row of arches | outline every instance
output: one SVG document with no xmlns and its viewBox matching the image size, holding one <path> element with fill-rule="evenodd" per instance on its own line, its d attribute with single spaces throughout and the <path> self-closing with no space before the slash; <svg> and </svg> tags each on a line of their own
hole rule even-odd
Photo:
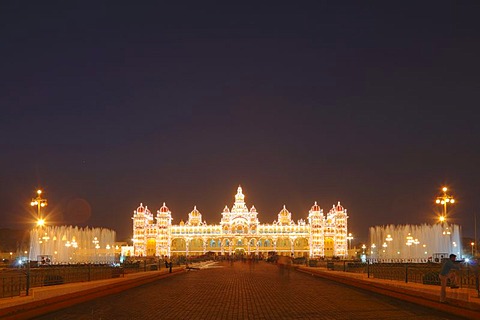
<svg viewBox="0 0 480 320">
<path fill-rule="evenodd" d="M 309 252 L 309 241 L 307 237 L 289 238 L 251 238 L 241 237 L 219 238 L 193 238 L 177 237 L 168 242 L 162 241 L 162 247 L 166 245 L 169 249 L 170 254 L 188 254 L 195 255 L 203 254 L 207 252 L 212 252 L 220 254 L 227 254 L 240 249 L 247 253 L 251 253 L 270 252 L 274 251 L 281 252 Z M 157 248 L 157 244 L 156 239 L 152 238 L 147 241 L 147 255 L 158 255 Z"/>
<path fill-rule="evenodd" d="M 146 256 L 158 256 L 168 252 L 174 255 L 201 255 L 207 252 L 212 252 L 218 254 L 230 254 L 239 250 L 246 253 L 266 253 L 274 251 L 286 255 L 294 254 L 301 255 L 310 251 L 310 244 L 309 239 L 305 237 L 291 238 L 286 237 L 276 238 L 267 237 L 255 238 L 240 237 L 218 238 L 197 238 L 175 237 L 169 241 L 162 239 L 160 244 L 153 238 L 148 239 L 146 246 Z M 334 256 L 334 238 L 326 237 L 323 246 L 324 256 Z"/>
</svg>

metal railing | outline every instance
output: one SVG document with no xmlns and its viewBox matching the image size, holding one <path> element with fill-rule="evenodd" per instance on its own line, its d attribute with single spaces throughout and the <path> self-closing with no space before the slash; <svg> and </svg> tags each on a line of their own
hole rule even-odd
<svg viewBox="0 0 480 320">
<path fill-rule="evenodd" d="M 91 281 L 123 277 L 125 274 L 158 270 L 165 268 L 164 259 L 145 259 L 126 262 L 120 267 L 102 264 L 80 264 L 58 265 L 50 265 L 38 267 L 32 267 L 28 264 L 21 268 L 10 268 L 0 269 L 0 298 L 28 295 L 31 288 L 36 287 L 49 286 L 70 283 Z M 180 266 L 182 261 L 177 258 L 174 262 L 174 266 Z"/>
<path fill-rule="evenodd" d="M 0 298 L 18 296 L 24 294 L 29 296 L 29 288 L 55 285 L 68 283 L 92 281 L 119 277 L 124 275 L 124 269 L 122 268 L 105 265 L 65 265 L 63 266 L 51 266 L 36 268 L 30 268 L 28 267 L 20 269 L 8 269 L 0 271 Z"/>
<path fill-rule="evenodd" d="M 313 267 L 323 267 L 329 270 L 359 273 L 366 273 L 368 278 L 395 280 L 414 283 L 420 283 L 428 285 L 440 285 L 439 274 L 442 264 L 430 263 L 376 263 L 342 260 L 310 260 L 307 265 Z M 460 287 L 479 290 L 479 272 L 478 268 L 466 263 L 461 263 L 459 272 L 457 270 L 457 277 Z"/>
</svg>

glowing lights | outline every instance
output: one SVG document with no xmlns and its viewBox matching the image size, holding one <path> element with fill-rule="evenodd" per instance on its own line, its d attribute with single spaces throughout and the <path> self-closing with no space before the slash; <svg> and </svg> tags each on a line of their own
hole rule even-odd
<svg viewBox="0 0 480 320">
<path fill-rule="evenodd" d="M 425 224 L 419 225 L 395 225 L 378 226 L 370 228 L 369 238 L 371 242 L 383 247 L 379 251 L 375 250 L 376 255 L 371 258 L 377 261 L 388 262 L 406 262 L 419 263 L 434 259 L 436 253 L 452 252 L 456 254 L 462 250 L 460 226 L 456 225 L 448 225 L 448 230 L 445 225 L 437 223 L 429 225 Z M 468 247 L 468 252 L 472 249 Z"/>
<path fill-rule="evenodd" d="M 348 240 L 349 246 L 349 250 L 351 247 L 351 242 L 354 238 L 352 234 L 353 233 L 348 233 L 348 236 L 345 238 Z"/>
<path fill-rule="evenodd" d="M 42 217 L 41 208 L 42 208 L 46 207 L 48 203 L 46 198 L 42 198 L 42 190 L 38 189 L 36 193 L 37 193 L 37 197 L 31 201 L 30 205 L 33 207 L 37 206 L 37 227 L 41 227 L 45 225 L 45 220 L 43 216 Z"/>
<path fill-rule="evenodd" d="M 246 205 L 242 188 L 238 187 L 234 203 L 230 210 L 226 205 L 221 214 L 220 224 L 209 224 L 201 219 L 201 215 L 196 206 L 188 215 L 188 221 L 172 225 L 172 214 L 165 204 L 158 210 L 156 216 L 145 206 L 141 204 L 133 213 L 133 234 L 132 239 L 135 256 L 144 256 L 199 255 L 211 252 L 221 255 L 228 254 L 266 255 L 270 252 L 275 252 L 280 255 L 289 255 L 319 257 L 347 257 L 354 236 L 347 231 L 347 210 L 338 203 L 325 215 L 316 202 L 309 212 L 308 220 L 301 219 L 296 222 L 292 221 L 292 215 L 285 206 L 278 214 L 278 219 L 269 224 L 261 224 L 258 219 L 258 213 L 253 205 L 250 210 Z"/>
<path fill-rule="evenodd" d="M 447 205 L 450 204 L 454 204 L 455 200 L 452 196 L 447 194 L 448 188 L 443 186 L 442 191 L 443 191 L 443 195 L 437 197 L 435 201 L 435 203 L 443 206 L 443 210 L 442 214 L 439 218 L 440 222 L 442 223 L 446 222 L 447 216 Z"/>
<path fill-rule="evenodd" d="M 419 239 L 413 239 L 413 238 L 409 232 L 407 238 L 406 236 L 407 241 L 406 244 L 407 246 L 411 246 L 412 244 L 416 244 L 416 245 L 420 243 L 418 240 Z"/>
<path fill-rule="evenodd" d="M 112 244 L 115 244 L 115 231 L 103 228 L 81 228 L 69 226 L 46 226 L 42 228 L 33 228 L 30 232 L 30 244 L 31 252 L 29 256 L 30 260 L 37 260 L 38 255 L 48 257 L 55 263 L 104 263 L 113 262 L 115 258 Z M 110 244 L 111 251 L 106 250 L 106 244 Z"/>
</svg>

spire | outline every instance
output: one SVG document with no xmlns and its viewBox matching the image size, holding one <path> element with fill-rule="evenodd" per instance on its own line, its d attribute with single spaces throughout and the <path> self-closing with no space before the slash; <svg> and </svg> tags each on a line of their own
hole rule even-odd
<svg viewBox="0 0 480 320">
<path fill-rule="evenodd" d="M 239 186 L 237 190 L 237 193 L 235 197 L 235 202 L 238 203 L 244 203 L 244 199 L 245 197 L 243 193 L 242 194 L 242 189 L 240 185 Z"/>
</svg>

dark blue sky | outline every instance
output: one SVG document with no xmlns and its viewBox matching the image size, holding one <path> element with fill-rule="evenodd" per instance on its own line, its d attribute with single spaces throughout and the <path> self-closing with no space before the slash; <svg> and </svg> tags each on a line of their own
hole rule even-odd
<svg viewBox="0 0 480 320">
<path fill-rule="evenodd" d="M 326 211 L 339 200 L 349 210 L 349 227 L 360 241 L 366 241 L 369 225 L 433 223 L 435 215 L 434 199 L 443 184 L 447 184 L 458 201 L 450 213 L 451 221 L 462 225 L 466 236 L 473 236 L 473 216 L 480 211 L 478 182 L 480 158 L 478 111 L 480 92 L 479 4 L 474 1 L 418 3 L 396 7 L 382 2 L 327 4 L 252 5 L 244 4 L 216 6 L 201 5 L 99 4 L 60 2 L 56 4 L 3 2 L 0 9 L 0 130 L 0 227 L 27 228 L 30 201 L 37 186 L 45 189 L 54 222 L 115 228 L 121 238 L 131 238 L 131 214 L 141 201 L 155 211 L 166 201 L 177 224 L 196 205 L 208 223 L 219 223 L 223 206 L 232 204 L 237 185 L 243 186 L 248 206 L 256 205 L 261 223 L 271 223 L 285 203 L 295 219 L 306 218 L 314 200 Z"/>
</svg>

